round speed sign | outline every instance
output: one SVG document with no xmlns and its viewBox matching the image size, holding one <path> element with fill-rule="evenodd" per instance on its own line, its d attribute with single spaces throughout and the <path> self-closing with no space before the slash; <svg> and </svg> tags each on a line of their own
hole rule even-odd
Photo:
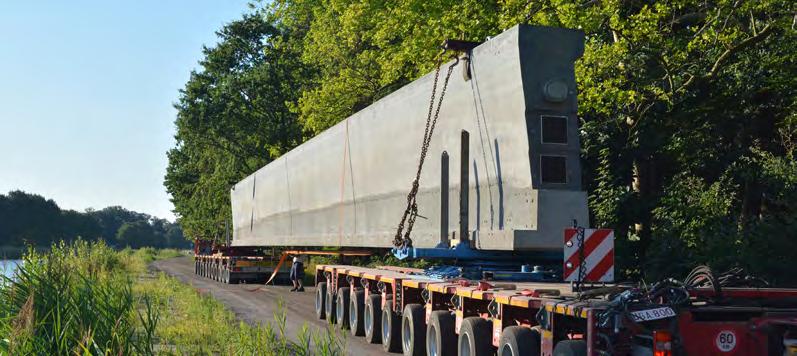
<svg viewBox="0 0 797 356">
<path fill-rule="evenodd" d="M 718 350 L 722 352 L 730 352 L 734 350 L 737 344 L 737 339 L 736 335 L 733 331 L 729 330 L 724 330 L 719 332 L 715 340 L 715 343 Z"/>
</svg>

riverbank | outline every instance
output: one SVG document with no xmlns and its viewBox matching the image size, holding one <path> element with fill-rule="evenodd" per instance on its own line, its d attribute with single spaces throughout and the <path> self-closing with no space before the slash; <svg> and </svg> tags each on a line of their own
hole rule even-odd
<svg viewBox="0 0 797 356">
<path fill-rule="evenodd" d="M 181 255 L 180 251 L 147 249 L 115 251 L 101 243 L 93 244 L 79 242 L 69 246 L 59 245 L 46 254 L 28 255 L 14 282 L 5 278 L 0 288 L 0 334 L 9 336 L 0 341 L 0 354 L 150 354 L 182 355 L 186 354 L 339 355 L 344 353 L 344 343 L 332 333 L 303 331 L 296 342 L 285 336 L 285 311 L 274 314 L 273 322 L 250 325 L 240 321 L 218 301 L 171 277 L 147 268 L 152 261 Z"/>
</svg>

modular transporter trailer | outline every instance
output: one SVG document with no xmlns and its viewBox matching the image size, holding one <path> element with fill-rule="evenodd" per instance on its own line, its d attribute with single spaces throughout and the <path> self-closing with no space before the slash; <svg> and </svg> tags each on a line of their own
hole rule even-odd
<svg viewBox="0 0 797 356">
<path fill-rule="evenodd" d="M 280 265 L 280 253 L 274 249 L 251 247 L 232 247 L 224 245 L 218 245 L 210 241 L 194 240 L 194 252 L 195 274 L 221 282 L 230 284 L 243 283 L 264 283 L 271 274 L 273 279 L 287 280 L 289 269 Z"/>
<path fill-rule="evenodd" d="M 419 270 L 390 267 L 369 268 L 341 265 L 318 265 L 315 272 L 316 286 L 315 308 L 317 316 L 350 331 L 354 336 L 363 336 L 371 343 L 381 343 L 387 352 L 402 352 L 406 355 L 497 355 L 501 356 L 542 355 L 790 355 L 797 353 L 797 290 L 762 288 L 692 288 L 684 296 L 680 307 L 670 303 L 679 289 L 660 288 L 659 296 L 651 289 L 647 303 L 634 302 L 635 288 L 619 286 L 605 286 L 576 294 L 571 283 L 504 283 L 493 281 L 441 280 L 427 277 Z"/>
</svg>

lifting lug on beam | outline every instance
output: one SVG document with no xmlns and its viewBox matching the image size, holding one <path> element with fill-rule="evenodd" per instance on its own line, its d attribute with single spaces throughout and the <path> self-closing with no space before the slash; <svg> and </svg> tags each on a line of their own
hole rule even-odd
<svg viewBox="0 0 797 356">
<path fill-rule="evenodd" d="M 466 41 L 462 40 L 448 39 L 443 42 L 442 47 L 445 51 L 465 52 L 469 52 L 474 48 L 481 44 L 481 42 Z"/>
<path fill-rule="evenodd" d="M 451 51 L 459 53 L 464 53 L 463 58 L 455 57 L 458 60 L 464 61 L 464 65 L 462 67 L 462 71 L 463 79 L 466 81 L 470 80 L 472 76 L 470 68 L 471 51 L 483 42 L 476 42 L 460 40 L 448 39 L 441 46 L 445 52 Z"/>
</svg>

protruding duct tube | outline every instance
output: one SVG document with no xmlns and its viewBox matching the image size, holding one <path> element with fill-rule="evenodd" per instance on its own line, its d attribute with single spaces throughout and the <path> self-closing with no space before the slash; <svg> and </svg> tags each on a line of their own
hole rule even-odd
<svg viewBox="0 0 797 356">
<path fill-rule="evenodd" d="M 441 195 L 440 240 L 439 247 L 447 248 L 450 245 L 449 240 L 449 157 L 447 152 L 443 150 L 441 157 Z"/>
<path fill-rule="evenodd" d="M 469 156 L 469 132 L 463 129 L 461 133 L 460 176 L 460 204 L 459 208 L 460 226 L 460 238 L 461 242 L 465 242 L 469 240 Z"/>
</svg>

